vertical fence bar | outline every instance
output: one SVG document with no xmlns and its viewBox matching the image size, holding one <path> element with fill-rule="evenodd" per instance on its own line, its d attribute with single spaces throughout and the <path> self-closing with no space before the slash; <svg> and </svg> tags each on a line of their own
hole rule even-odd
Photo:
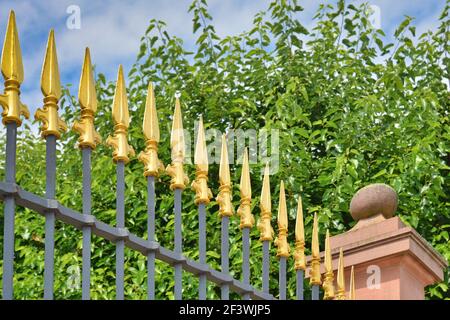
<svg viewBox="0 0 450 320">
<path fill-rule="evenodd" d="M 206 265 L 206 211 L 205 204 L 201 203 L 198 208 L 199 214 L 199 262 Z M 199 300 L 206 300 L 206 274 L 199 274 Z"/>
<path fill-rule="evenodd" d="M 116 211 L 116 222 L 118 228 L 125 228 L 125 222 L 124 193 L 125 189 L 124 174 L 124 161 L 118 161 L 116 170 L 117 176 L 117 188 Z M 116 300 L 124 300 L 124 241 L 119 239 L 116 243 Z"/>
<path fill-rule="evenodd" d="M 258 228 L 260 232 L 260 242 L 261 240 L 263 245 L 262 252 L 263 256 L 262 271 L 262 288 L 264 293 L 269 293 L 269 276 L 270 262 L 269 253 L 270 243 L 273 239 L 273 234 L 274 232 L 271 224 L 272 206 L 271 202 L 270 179 L 269 180 L 270 170 L 269 163 L 266 163 L 264 171 L 263 184 L 262 186 L 260 202 L 261 216 L 260 220 L 258 224 Z"/>
<path fill-rule="evenodd" d="M 229 216 L 223 216 L 221 220 L 221 270 L 225 273 L 229 273 Z M 229 284 L 221 284 L 221 300 L 229 300 Z"/>
<path fill-rule="evenodd" d="M 46 142 L 46 199 L 55 199 L 56 183 L 56 139 L 60 138 L 62 132 L 67 131 L 67 126 L 63 120 L 58 116 L 58 102 L 61 95 L 61 88 L 54 33 L 52 29 L 49 34 L 44 62 L 41 75 L 41 90 L 44 96 L 42 108 L 38 108 L 35 113 L 35 119 L 41 122 L 41 136 L 45 138 Z M 54 260 L 54 244 L 55 212 L 45 212 L 45 255 L 44 278 L 44 299 L 53 299 Z"/>
<path fill-rule="evenodd" d="M 286 258 L 284 257 L 280 257 L 279 264 L 279 299 L 282 300 L 286 300 Z"/>
<path fill-rule="evenodd" d="M 83 175 L 82 179 L 83 189 L 82 193 L 83 207 L 83 215 L 88 216 L 92 216 L 92 200 L 91 187 L 92 189 L 91 164 L 92 150 L 95 150 L 97 144 L 101 142 L 101 137 L 96 131 L 94 125 L 94 115 L 97 109 L 97 100 L 94 77 L 92 67 L 89 48 L 86 47 L 80 80 L 78 98 L 81 109 L 81 117 L 80 121 L 75 121 L 73 125 L 73 130 L 79 133 L 78 146 L 81 150 L 82 158 L 82 167 Z M 91 246 L 92 230 L 91 226 L 83 226 L 82 231 L 83 242 L 82 253 L 82 300 L 90 300 L 90 280 L 91 258 Z"/>
<path fill-rule="evenodd" d="M 174 249 L 176 254 L 182 254 L 182 216 L 181 212 L 182 204 L 182 192 L 189 180 L 187 176 L 184 172 L 183 165 L 185 153 L 185 145 L 183 128 L 180 102 L 177 96 L 175 103 L 175 109 L 173 118 L 170 142 L 172 163 L 167 166 L 166 171 L 171 177 L 170 189 L 174 191 Z M 174 297 L 177 301 L 182 299 L 182 264 L 177 262 L 174 266 L 174 276 L 175 280 L 174 293 Z"/>
<path fill-rule="evenodd" d="M 155 197 L 156 199 L 155 190 L 155 176 L 148 176 L 147 178 L 148 198 L 147 196 L 148 218 L 147 228 L 148 230 L 148 238 L 151 242 L 155 240 Z M 147 296 L 149 300 L 155 300 L 155 252 L 152 251 L 147 254 Z"/>
<path fill-rule="evenodd" d="M 278 235 L 275 241 L 275 245 L 277 246 L 277 256 L 279 259 L 279 300 L 286 300 L 286 263 L 287 259 L 290 255 L 290 248 L 287 240 L 288 228 L 288 220 L 286 200 L 285 194 L 284 181 L 280 181 L 280 186 L 279 201 L 277 222 L 278 226 Z"/>
<path fill-rule="evenodd" d="M 243 259 L 242 264 L 242 280 L 244 284 L 250 284 L 250 235 L 250 230 L 254 225 L 255 220 L 253 215 L 251 212 L 251 184 L 249 162 L 248 155 L 248 151 L 247 147 L 244 151 L 242 166 L 240 185 L 240 206 L 237 212 L 240 217 L 240 228 L 242 232 Z M 250 297 L 247 293 L 242 295 L 242 299 L 249 301 Z"/>
<path fill-rule="evenodd" d="M 268 241 L 263 241 L 263 277 L 262 282 L 263 292 L 268 293 L 269 293 L 269 277 L 270 263 L 269 259 L 270 257 L 269 250 L 270 242 Z"/>
<path fill-rule="evenodd" d="M 90 300 L 90 278 L 91 256 L 91 226 L 84 226 L 82 229 L 83 244 L 82 251 L 82 300 Z M 82 163 L 83 179 L 82 177 L 83 193 L 82 197 L 83 199 L 83 204 L 82 209 L 84 215 L 91 215 L 91 153 L 92 151 L 90 147 L 83 147 L 82 150 Z"/>
<path fill-rule="evenodd" d="M 182 198 L 182 189 L 175 189 L 174 197 L 175 196 L 174 202 L 175 223 L 175 232 L 174 236 L 175 244 L 175 252 L 181 255 L 182 251 L 182 217 L 181 212 L 182 202 L 181 204 Z M 175 300 L 182 300 L 182 265 L 178 263 L 174 265 L 175 280 L 174 295 Z"/>
<path fill-rule="evenodd" d="M 114 135 L 107 137 L 106 144 L 113 148 L 113 159 L 116 164 L 116 170 L 117 182 L 116 191 L 117 195 L 116 202 L 116 223 L 118 229 L 125 229 L 125 164 L 129 162 L 129 155 L 134 156 L 135 154 L 134 149 L 128 144 L 127 137 L 127 131 L 130 123 L 126 91 L 126 87 L 124 78 L 122 64 L 119 67 L 115 91 L 112 108 L 113 119 L 115 124 L 114 129 Z M 124 239 L 116 240 L 116 300 L 124 300 Z"/>
<path fill-rule="evenodd" d="M 54 239 L 55 217 L 54 212 L 47 212 L 45 215 L 45 250 L 44 273 L 44 299 L 49 300 L 53 299 L 54 262 Z M 56 183 L 56 135 L 48 135 L 46 138 L 46 199 L 55 199 Z"/>
<path fill-rule="evenodd" d="M 212 198 L 212 193 L 207 184 L 208 180 L 208 156 L 203 122 L 203 118 L 200 116 L 196 145 L 195 150 L 194 161 L 196 168 L 195 179 L 192 183 L 191 186 L 195 193 L 194 203 L 198 205 L 199 237 L 199 262 L 202 264 L 206 264 L 206 205 L 210 202 L 210 198 Z M 202 273 L 199 276 L 199 300 L 206 300 L 207 284 L 206 274 Z"/>
<path fill-rule="evenodd" d="M 319 300 L 319 289 L 321 284 L 320 261 L 319 235 L 317 213 L 314 213 L 313 226 L 312 234 L 311 257 L 311 265 L 310 284 L 312 287 L 312 300 Z"/>
<path fill-rule="evenodd" d="M 294 268 L 296 271 L 296 300 L 304 300 L 304 272 L 306 268 L 305 252 L 304 220 L 303 222 L 302 196 L 299 196 L 296 219 L 295 234 L 294 264 Z"/>
<path fill-rule="evenodd" d="M 219 184 L 220 182 L 219 193 L 216 199 L 219 205 L 219 216 L 221 219 L 221 270 L 225 273 L 229 274 L 229 217 L 233 215 L 232 199 L 231 192 L 231 181 L 229 168 L 228 149 L 227 151 L 226 135 L 223 133 L 222 138 L 221 155 L 219 173 Z M 229 300 L 229 285 L 225 283 L 221 285 L 221 300 Z"/>
<path fill-rule="evenodd" d="M 304 277 L 304 270 L 300 269 L 297 269 L 296 272 L 296 299 L 299 300 L 304 300 L 304 285 L 303 281 Z"/>
<path fill-rule="evenodd" d="M 243 275 L 242 280 L 244 284 L 250 284 L 250 260 L 249 262 L 250 256 L 250 228 L 243 228 L 242 230 L 243 260 L 242 269 L 242 273 Z M 249 294 L 245 294 L 241 297 L 245 300 L 249 300 L 250 298 Z"/>
<path fill-rule="evenodd" d="M 312 288 L 312 300 L 319 300 L 319 290 L 320 286 L 318 285 L 313 285 Z"/>
<path fill-rule="evenodd" d="M 3 300 L 13 300 L 13 278 L 14 256 L 14 233 L 15 211 L 15 201 L 14 197 L 9 196 L 4 199 L 5 204 L 4 211 L 4 236 L 3 259 Z M 10 122 L 6 124 L 7 135 L 6 146 L 6 175 L 5 173 L 6 182 L 15 183 L 16 169 L 16 151 L 17 129 L 17 122 Z"/>
</svg>

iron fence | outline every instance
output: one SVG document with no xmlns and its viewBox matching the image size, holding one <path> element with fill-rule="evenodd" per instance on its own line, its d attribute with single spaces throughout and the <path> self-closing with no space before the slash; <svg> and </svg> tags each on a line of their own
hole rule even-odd
<svg viewBox="0 0 450 320">
<path fill-rule="evenodd" d="M 155 259 L 159 260 L 174 268 L 175 274 L 174 299 L 182 299 L 182 269 L 199 278 L 199 299 L 206 299 L 207 281 L 213 282 L 221 288 L 221 299 L 228 300 L 230 290 L 240 295 L 244 299 L 276 299 L 269 291 L 270 244 L 273 240 L 274 232 L 271 225 L 271 199 L 268 164 L 265 169 L 261 197 L 261 217 L 258 226 L 263 253 L 262 266 L 262 289 L 257 288 L 250 283 L 250 231 L 255 225 L 251 207 L 251 192 L 248 152 L 244 153 L 240 186 L 240 205 L 237 211 L 242 232 L 242 280 L 234 279 L 229 272 L 229 218 L 234 215 L 232 199 L 226 135 L 222 137 L 221 160 L 219 174 L 220 187 L 217 197 L 221 222 L 221 271 L 216 270 L 206 263 L 206 206 L 212 197 L 212 193 L 208 186 L 208 159 L 202 118 L 199 127 L 195 154 L 196 174 L 191 186 L 196 193 L 194 201 L 198 208 L 199 227 L 198 232 L 199 260 L 195 261 L 183 255 L 182 236 L 182 193 L 189 180 L 183 169 L 185 151 L 180 101 L 176 98 L 171 137 L 172 162 L 165 170 L 158 156 L 159 131 L 153 87 L 149 84 L 143 127 L 146 143 L 145 150 L 137 156 L 144 165 L 147 182 L 147 239 L 129 232 L 125 225 L 125 166 L 135 153 L 127 141 L 129 118 L 125 84 L 122 67 L 119 69 L 112 110 L 115 125 L 113 136 L 108 137 L 106 143 L 113 148 L 113 158 L 116 165 L 117 182 L 116 189 L 116 225 L 112 226 L 101 221 L 91 214 L 91 162 L 92 152 L 101 140 L 94 127 L 94 117 L 97 107 L 97 100 L 89 50 L 86 50 L 80 81 L 79 100 L 82 118 L 72 128 L 80 134 L 79 143 L 82 159 L 82 213 L 61 205 L 55 197 L 56 183 L 56 142 L 67 129 L 65 122 L 58 116 L 58 102 L 61 96 L 61 92 L 54 34 L 50 32 L 42 71 L 41 88 L 44 95 L 44 106 L 36 111 L 35 118 L 41 122 L 41 134 L 46 142 L 46 192 L 44 198 L 21 188 L 16 183 L 16 147 L 17 129 L 21 126 L 22 116 L 29 118 L 28 108 L 20 101 L 20 86 L 24 77 L 20 47 L 14 12 L 10 12 L 2 54 L 1 67 L 5 82 L 4 94 L 0 96 L 0 104 L 3 108 L 2 118 L 6 128 L 6 170 L 5 181 L 0 182 L 0 198 L 4 204 L 3 299 L 13 299 L 14 247 L 14 223 L 16 206 L 28 208 L 45 217 L 44 299 L 53 299 L 54 255 L 54 244 L 55 220 L 59 220 L 82 231 L 82 299 L 90 300 L 91 239 L 93 234 L 114 243 L 116 250 L 116 299 L 124 299 L 124 251 L 126 247 L 139 252 L 147 258 L 147 287 L 149 300 L 155 299 Z M 320 271 L 320 258 L 317 217 L 315 215 L 312 239 L 312 254 L 310 268 L 310 283 L 312 287 L 312 299 L 319 300 L 319 290 L 322 285 L 325 299 L 346 299 L 342 250 L 340 257 L 337 279 L 337 290 L 334 294 L 334 278 L 328 232 L 325 244 L 325 274 L 323 280 Z M 174 250 L 166 249 L 155 240 L 155 179 L 163 170 L 172 177 L 170 188 L 174 194 Z M 281 180 L 278 214 L 278 235 L 275 242 L 279 264 L 279 299 L 286 299 L 286 262 L 291 255 L 287 237 L 288 221 L 284 185 Z M 296 286 L 296 299 L 304 299 L 304 282 L 306 266 L 302 202 L 298 203 L 294 251 Z M 354 298 L 354 290 L 351 283 L 350 298 Z"/>
</svg>

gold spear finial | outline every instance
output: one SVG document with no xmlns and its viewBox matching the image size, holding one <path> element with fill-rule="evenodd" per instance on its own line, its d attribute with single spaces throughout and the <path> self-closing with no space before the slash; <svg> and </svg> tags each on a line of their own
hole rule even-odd
<svg viewBox="0 0 450 320">
<path fill-rule="evenodd" d="M 208 158 L 206 142 L 202 115 L 199 122 L 197 139 L 194 157 L 194 161 L 196 166 L 196 177 L 191 186 L 196 193 L 194 201 L 195 205 L 204 204 L 208 204 L 212 197 L 212 193 L 207 184 L 208 180 Z"/>
<path fill-rule="evenodd" d="M 219 192 L 216 199 L 219 205 L 219 216 L 222 217 L 228 216 L 229 217 L 233 215 L 233 211 L 231 189 L 231 183 L 229 165 L 228 153 L 226 139 L 226 135 L 223 133 L 222 138 L 221 155 L 219 173 L 219 184 L 220 182 Z"/>
<path fill-rule="evenodd" d="M 326 233 L 325 246 L 325 254 L 324 259 L 325 271 L 323 284 L 324 294 L 324 300 L 330 300 L 334 299 L 335 294 L 334 289 L 334 275 L 332 265 L 332 260 L 330 244 L 330 238 L 329 231 L 328 229 Z"/>
<path fill-rule="evenodd" d="M 173 118 L 170 143 L 171 145 L 171 155 L 172 163 L 167 166 L 166 171 L 171 177 L 171 182 L 170 186 L 171 190 L 180 189 L 184 189 L 189 182 L 188 176 L 184 173 L 183 165 L 185 153 L 185 148 L 183 127 L 180 102 L 178 98 L 176 98 L 174 115 Z"/>
<path fill-rule="evenodd" d="M 269 163 L 267 163 L 264 170 L 264 175 L 261 196 L 260 204 L 261 216 L 260 220 L 258 224 L 258 228 L 260 232 L 260 241 L 272 241 L 273 239 L 274 231 L 271 225 L 271 210 L 272 212 L 271 202 L 270 181 L 269 176 L 270 172 Z"/>
<path fill-rule="evenodd" d="M 354 270 L 354 266 L 352 266 L 351 271 L 350 283 L 349 300 L 356 300 L 356 291 L 355 287 Z"/>
<path fill-rule="evenodd" d="M 294 267 L 297 270 L 306 270 L 305 247 L 304 224 L 303 219 L 302 198 L 303 197 L 299 196 L 297 211 L 295 231 L 295 239 L 296 239 L 295 243 L 294 258 L 295 262 Z"/>
<path fill-rule="evenodd" d="M 114 135 L 107 137 L 106 144 L 113 148 L 113 159 L 115 162 L 122 161 L 127 164 L 129 160 L 128 155 L 134 156 L 135 154 L 134 149 L 128 144 L 127 137 L 127 130 L 129 126 L 129 117 L 127 97 L 126 87 L 124 78 L 122 64 L 119 67 L 112 109 L 113 120 L 115 124 L 114 129 Z"/>
<path fill-rule="evenodd" d="M 57 138 L 60 138 L 61 132 L 65 132 L 67 129 L 67 124 L 58 116 L 58 102 L 61 96 L 61 87 L 56 48 L 54 34 L 54 30 L 52 29 L 49 34 L 45 58 L 44 57 L 44 62 L 41 75 L 41 90 L 44 96 L 43 100 L 44 104 L 42 108 L 37 108 L 35 115 L 35 119 L 42 122 L 41 129 L 41 134 L 44 138 L 49 135 L 53 135 Z"/>
<path fill-rule="evenodd" d="M 20 117 L 21 115 L 28 119 L 29 117 L 29 112 L 27 106 L 20 101 L 20 86 L 24 79 L 24 75 L 21 50 L 19 40 L 14 11 L 11 10 L 10 13 L 2 52 L 1 63 L 1 69 L 5 82 L 4 94 L 0 94 L 0 105 L 3 109 L 2 114 L 2 122 L 5 124 L 14 122 L 19 126 L 21 125 L 22 121 Z"/>
<path fill-rule="evenodd" d="M 318 226 L 317 215 L 315 212 L 314 216 L 312 236 L 312 248 L 311 267 L 310 284 L 313 285 L 321 285 L 320 262 L 319 238 L 318 231 Z"/>
<path fill-rule="evenodd" d="M 237 212 L 240 217 L 240 229 L 247 228 L 252 228 L 254 224 L 254 217 L 251 212 L 251 188 L 250 175 L 248 154 L 248 150 L 249 149 L 245 148 L 243 161 L 242 166 L 242 170 L 240 184 L 240 195 L 241 199 L 239 208 L 238 208 Z"/>
<path fill-rule="evenodd" d="M 157 177 L 160 172 L 164 171 L 163 163 L 158 159 L 158 145 L 160 138 L 159 128 L 153 84 L 149 82 L 143 122 L 143 131 L 146 142 L 146 149 L 139 154 L 138 158 L 144 165 L 144 176 L 150 176 Z"/>
<path fill-rule="evenodd" d="M 81 122 L 75 121 L 73 125 L 73 130 L 80 134 L 78 141 L 79 148 L 83 148 L 88 147 L 94 150 L 96 148 L 97 144 L 101 142 L 101 138 L 94 126 L 94 115 L 97 110 L 97 98 L 94 78 L 89 48 L 86 48 L 79 86 L 78 98 L 81 109 Z"/>
<path fill-rule="evenodd" d="M 277 248 L 277 257 L 289 257 L 290 253 L 290 247 L 287 241 L 288 223 L 287 210 L 285 192 L 284 185 L 284 181 L 281 181 L 280 186 L 279 204 L 278 211 L 278 235 L 275 241 L 275 245 Z"/>
<path fill-rule="evenodd" d="M 344 270 L 343 251 L 341 247 L 339 257 L 337 275 L 337 285 L 336 300 L 344 300 L 346 299 L 345 290 L 345 279 Z"/>
</svg>

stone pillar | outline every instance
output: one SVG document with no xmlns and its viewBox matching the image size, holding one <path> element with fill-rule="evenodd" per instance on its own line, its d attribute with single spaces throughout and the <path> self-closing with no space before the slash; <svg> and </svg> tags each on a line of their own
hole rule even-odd
<svg viewBox="0 0 450 320">
<path fill-rule="evenodd" d="M 359 190 L 352 199 L 350 206 L 350 213 L 357 223 L 352 229 L 344 233 L 330 238 L 330 244 L 332 251 L 333 269 L 337 270 L 340 247 L 343 249 L 345 270 L 346 288 L 348 295 L 351 265 L 355 268 L 356 300 L 424 300 L 424 287 L 443 280 L 443 271 L 448 265 L 447 261 L 424 239 L 412 228 L 405 225 L 398 217 L 394 217 L 398 200 L 395 190 L 385 184 L 373 184 Z"/>
</svg>

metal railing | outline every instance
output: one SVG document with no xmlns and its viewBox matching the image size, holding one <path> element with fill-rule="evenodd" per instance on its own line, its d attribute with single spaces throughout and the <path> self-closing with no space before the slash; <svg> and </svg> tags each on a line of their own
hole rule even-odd
<svg viewBox="0 0 450 320">
<path fill-rule="evenodd" d="M 112 147 L 117 176 L 116 197 L 116 226 L 112 226 L 101 221 L 91 214 L 91 160 L 92 152 L 101 139 L 94 127 L 94 117 L 97 107 L 97 100 L 89 50 L 86 50 L 80 83 L 79 98 L 82 119 L 74 124 L 73 129 L 80 134 L 79 143 L 82 156 L 82 213 L 78 212 L 64 206 L 55 199 L 56 181 L 56 141 L 68 127 L 58 116 L 58 103 L 61 92 L 54 34 L 50 32 L 42 73 L 41 86 L 44 97 L 44 106 L 36 111 L 35 118 L 42 122 L 41 135 L 46 141 L 46 192 L 44 198 L 20 188 L 16 183 L 16 146 L 17 130 L 22 122 L 21 116 L 29 117 L 28 109 L 20 100 L 20 86 L 23 80 L 23 66 L 14 12 L 11 11 L 4 43 L 1 66 L 5 82 L 5 93 L 0 96 L 0 104 L 3 108 L 2 118 L 6 128 L 6 170 L 5 181 L 0 183 L 0 198 L 4 204 L 3 299 L 13 299 L 14 233 L 15 207 L 19 206 L 31 209 L 45 217 L 44 299 L 53 299 L 54 255 L 54 244 L 55 220 L 59 220 L 82 231 L 82 300 L 90 299 L 91 239 L 93 234 L 114 243 L 116 250 L 116 299 L 124 299 L 124 247 L 140 252 L 147 258 L 147 296 L 149 300 L 155 299 L 155 258 L 164 262 L 175 269 L 174 299 L 182 299 L 182 269 L 199 278 L 199 299 L 206 299 L 207 280 L 221 287 L 221 299 L 228 300 L 230 290 L 240 295 L 244 299 L 276 299 L 269 291 L 269 250 L 274 234 L 271 224 L 271 202 L 268 164 L 265 170 L 261 198 L 261 218 L 258 227 L 263 250 L 262 273 L 262 290 L 250 285 L 250 231 L 254 226 L 254 218 L 251 212 L 251 196 L 250 175 L 247 149 L 244 154 L 240 187 L 241 196 L 239 210 L 243 253 L 242 280 L 234 279 L 229 272 L 229 219 L 234 213 L 232 204 L 231 187 L 226 138 L 222 136 L 222 150 L 219 176 L 220 186 L 217 198 L 221 220 L 221 271 L 217 271 L 206 263 L 206 206 L 212 197 L 212 193 L 208 186 L 208 160 L 202 119 L 199 127 L 195 154 L 196 174 L 192 187 L 196 193 L 194 201 L 198 208 L 199 230 L 199 261 L 195 261 L 184 256 L 182 245 L 182 193 L 188 182 L 183 166 L 184 154 L 184 137 L 180 101 L 176 99 L 171 138 L 172 162 L 165 170 L 171 177 L 171 189 L 174 193 L 174 250 L 169 250 L 155 241 L 155 179 L 164 168 L 158 157 L 159 132 L 153 87 L 149 85 L 143 128 L 146 144 L 145 150 L 137 156 L 145 168 L 144 174 L 147 180 L 148 240 L 127 231 L 125 224 L 125 166 L 134 151 L 127 141 L 129 118 L 125 84 L 122 66 L 119 70 L 112 111 L 115 124 L 113 136 L 107 138 L 106 143 Z M 338 293 L 334 294 L 334 279 L 328 233 L 325 250 L 325 275 L 323 283 L 320 271 L 320 258 L 317 217 L 314 216 L 310 281 L 312 288 L 312 299 L 319 299 L 319 287 L 323 286 L 326 299 L 345 299 L 345 288 L 341 253 L 337 279 Z M 286 263 L 291 254 L 287 238 L 288 217 L 283 182 L 281 182 L 278 215 L 278 235 L 275 241 L 279 263 L 279 299 L 286 299 Z M 303 299 L 303 286 L 306 268 L 303 211 L 300 197 L 297 213 L 294 254 L 297 286 L 296 299 Z"/>
</svg>

